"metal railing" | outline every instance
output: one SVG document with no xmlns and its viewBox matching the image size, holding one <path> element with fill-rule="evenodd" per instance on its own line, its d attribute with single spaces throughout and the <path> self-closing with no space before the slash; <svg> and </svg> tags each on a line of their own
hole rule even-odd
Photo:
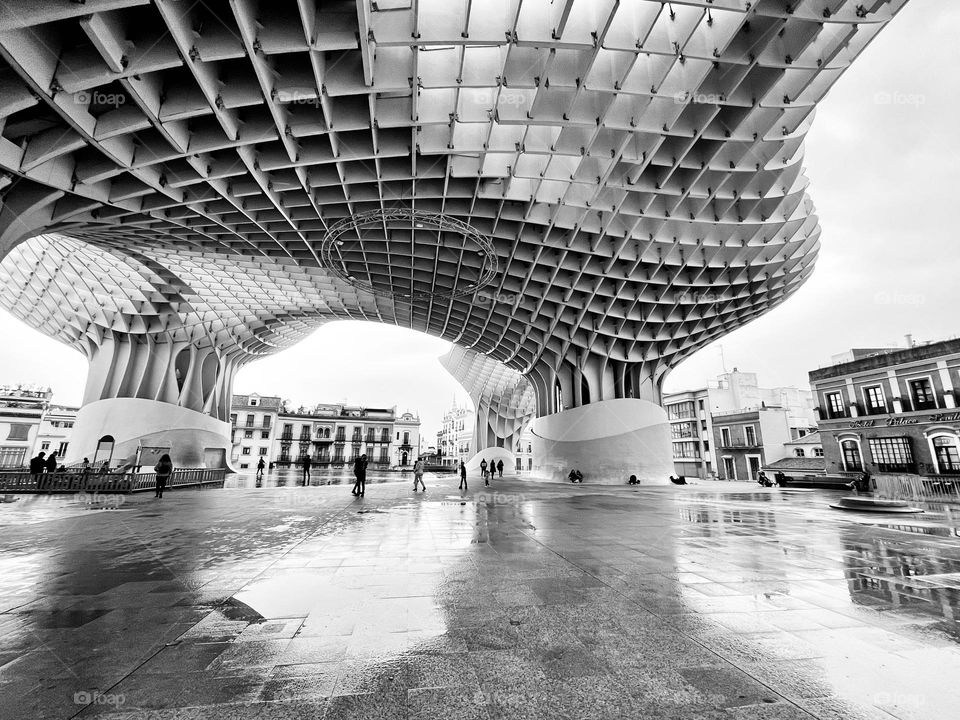
<svg viewBox="0 0 960 720">
<path fill-rule="evenodd" d="M 156 473 L 105 473 L 61 472 L 34 474 L 21 470 L 15 471 L 0 472 L 0 491 L 12 493 L 68 493 L 85 491 L 111 493 L 130 493 L 151 490 L 155 487 Z M 175 470 L 167 482 L 166 488 L 171 488 L 223 483 L 226 475 L 226 469 L 189 468 Z"/>
<path fill-rule="evenodd" d="M 960 478 L 953 476 L 890 475 L 878 475 L 873 477 L 876 487 L 877 494 L 882 497 L 905 500 L 924 501 L 960 502 Z"/>
</svg>

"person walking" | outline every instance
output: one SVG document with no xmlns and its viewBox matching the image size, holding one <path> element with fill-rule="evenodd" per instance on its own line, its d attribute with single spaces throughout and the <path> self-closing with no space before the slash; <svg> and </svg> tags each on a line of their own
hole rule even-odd
<svg viewBox="0 0 960 720">
<path fill-rule="evenodd" d="M 156 474 L 155 485 L 155 498 L 162 498 L 164 490 L 168 481 L 172 474 L 174 469 L 172 461 L 169 455 L 165 453 L 160 458 L 157 464 L 153 469 Z"/>
<path fill-rule="evenodd" d="M 464 463 L 461 460 L 459 469 L 460 473 L 460 485 L 458 489 L 463 490 L 468 490 L 467 475 L 467 471 Z"/>
<path fill-rule="evenodd" d="M 265 466 L 265 459 L 261 456 L 258 462 L 257 466 L 256 479 L 262 479 L 264 474 Z"/>
<path fill-rule="evenodd" d="M 489 484 L 487 473 L 487 462 L 485 458 L 483 458 L 480 464 L 481 474 L 484 480 L 485 486 L 488 486 Z"/>
<path fill-rule="evenodd" d="M 39 475 L 44 472 L 46 465 L 45 457 L 46 453 L 44 452 L 39 452 L 37 456 L 31 459 L 29 467 L 31 475 Z"/>
<path fill-rule="evenodd" d="M 423 488 L 424 493 L 426 488 L 423 482 L 424 464 L 423 460 L 418 458 L 414 465 L 413 472 L 414 470 L 414 484 L 413 488 L 415 493 L 417 490 L 418 482 Z"/>
<path fill-rule="evenodd" d="M 88 458 L 84 457 L 80 467 L 81 478 L 80 489 L 85 490 L 87 485 L 88 479 L 90 472 L 90 463 Z"/>
<path fill-rule="evenodd" d="M 366 468 L 368 463 L 366 453 L 355 459 L 354 466 L 354 473 L 356 480 L 352 493 L 356 496 L 360 497 L 364 497 L 365 491 Z"/>
<path fill-rule="evenodd" d="M 496 464 L 498 473 L 498 477 L 502 479 L 503 473 L 503 469 L 504 465 L 502 459 L 499 459 Z"/>
<path fill-rule="evenodd" d="M 302 461 L 303 475 L 303 483 L 305 487 L 311 479 L 311 459 L 309 455 L 305 455 Z"/>
</svg>

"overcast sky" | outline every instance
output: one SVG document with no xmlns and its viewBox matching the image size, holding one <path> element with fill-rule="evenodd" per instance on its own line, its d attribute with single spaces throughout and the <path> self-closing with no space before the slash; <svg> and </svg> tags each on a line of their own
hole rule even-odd
<svg viewBox="0 0 960 720">
<path fill-rule="evenodd" d="M 960 141 L 957 137 L 960 48 L 955 31 L 960 25 L 960 4 L 954 0 L 912 0 L 835 86 L 821 106 L 807 139 L 805 165 L 823 231 L 821 251 L 814 276 L 781 307 L 721 340 L 726 367 L 757 371 L 763 385 L 807 385 L 807 371 L 830 362 L 830 356 L 850 348 L 903 344 L 906 332 L 921 341 L 943 339 L 960 334 L 956 314 L 960 301 L 960 257 L 955 213 L 960 187 Z M 426 431 L 435 431 L 455 396 L 465 402 L 466 394 L 435 360 L 450 346 L 445 341 L 394 327 L 338 322 L 327 325 L 298 346 L 241 370 L 235 390 L 278 395 L 299 404 L 342 401 L 419 410 Z M 56 402 L 80 404 L 87 364 L 79 354 L 29 328 L 0 309 L 0 383 L 36 383 L 53 387 Z M 717 342 L 676 369 L 667 381 L 667 390 L 701 386 L 723 370 Z"/>
</svg>

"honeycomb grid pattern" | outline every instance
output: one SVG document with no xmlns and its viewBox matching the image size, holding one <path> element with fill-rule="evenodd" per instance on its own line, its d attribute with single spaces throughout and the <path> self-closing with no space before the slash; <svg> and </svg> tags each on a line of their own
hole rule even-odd
<svg viewBox="0 0 960 720">
<path fill-rule="evenodd" d="M 488 356 L 531 378 L 540 415 L 556 410 L 553 386 L 562 386 L 567 406 L 612 397 L 656 397 L 665 373 L 700 347 L 779 305 L 811 274 L 821 234 L 802 171 L 803 143 L 816 103 L 907 0 L 346 0 L 337 1 L 171 0 L 6 0 L 0 7 L 0 250 L 7 284 L 33 282 L 9 269 L 50 250 L 50 237 L 71 239 L 136 266 L 162 268 L 183 281 L 195 318 L 224 314 L 214 344 L 239 364 L 293 343 L 326 319 L 349 317 L 397 324 L 439 336 Z M 446 267 L 461 267 L 465 278 L 482 276 L 483 257 L 467 251 L 453 263 L 439 264 L 434 231 L 413 229 L 390 242 L 358 232 L 353 262 L 399 296 L 415 287 L 423 296 L 404 303 L 350 286 L 321 259 L 322 240 L 336 223 L 360 214 L 397 211 L 428 213 L 466 223 L 490 240 L 500 270 L 485 288 L 497 301 L 478 303 L 476 289 Z M 86 324 L 103 325 L 97 293 L 74 297 L 70 312 L 21 288 L 5 290 L 1 302 L 35 326 L 83 346 Z M 228 308 L 237 285 L 258 283 L 257 266 L 277 282 L 272 291 L 249 295 L 245 314 Z M 151 308 L 145 321 L 124 320 L 135 335 L 159 320 Z M 104 278 L 104 293 L 124 295 L 127 285 Z M 196 274 L 205 257 L 217 267 Z"/>
</svg>

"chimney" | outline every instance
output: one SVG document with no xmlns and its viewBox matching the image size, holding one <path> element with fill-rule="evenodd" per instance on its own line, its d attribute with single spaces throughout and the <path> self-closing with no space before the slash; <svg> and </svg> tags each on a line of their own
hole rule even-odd
<svg viewBox="0 0 960 720">
<path fill-rule="evenodd" d="M 908 349 L 913 347 L 914 345 L 913 338 L 912 334 L 909 333 L 905 335 L 906 345 Z"/>
</svg>

